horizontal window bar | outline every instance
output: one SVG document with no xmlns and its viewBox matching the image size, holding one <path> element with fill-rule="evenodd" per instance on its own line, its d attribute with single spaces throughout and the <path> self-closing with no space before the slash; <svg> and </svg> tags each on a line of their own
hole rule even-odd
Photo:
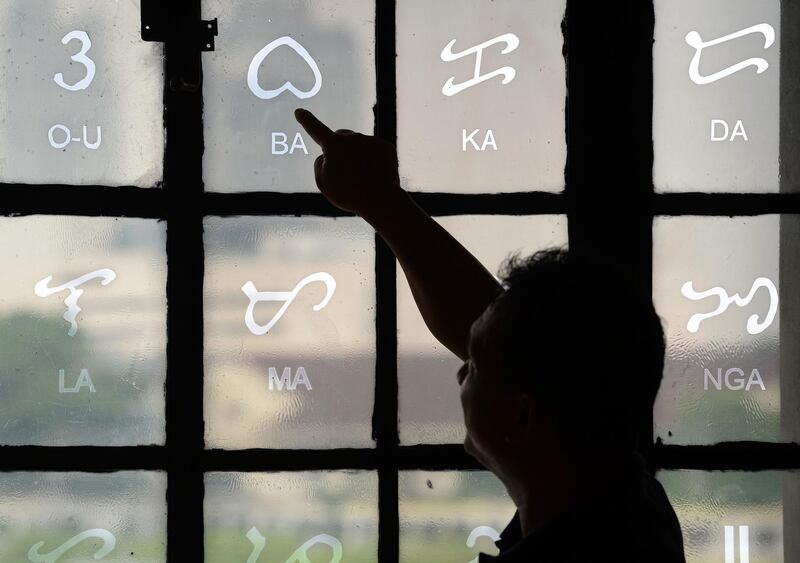
<svg viewBox="0 0 800 563">
<path fill-rule="evenodd" d="M 157 188 L 116 187 L 98 186 L 37 185 L 0 185 L 0 215 L 33 215 L 38 214 L 55 215 L 104 216 L 120 216 L 161 219 L 166 217 L 166 196 L 163 189 Z"/>
<path fill-rule="evenodd" d="M 624 204 L 629 210 L 660 215 L 738 215 L 747 216 L 775 213 L 800 213 L 800 194 L 717 194 L 699 193 L 651 194 L 648 200 L 637 197 L 577 197 L 573 194 L 554 194 L 541 192 L 486 194 L 411 193 L 416 202 L 432 215 L 440 216 L 470 214 L 526 215 L 565 213 L 593 209 L 598 212 Z M 167 198 L 163 189 L 154 188 L 88 186 L 0 184 L 3 196 L 0 202 L 0 215 L 59 214 L 89 216 L 121 216 L 151 218 L 167 218 Z M 285 193 L 260 192 L 236 194 L 206 193 L 202 195 L 202 207 L 193 209 L 207 215 L 292 215 L 343 216 L 353 215 L 335 208 L 319 193 Z M 187 202 L 187 211 L 192 211 Z"/>
<path fill-rule="evenodd" d="M 270 471 L 360 469 L 368 470 L 378 468 L 378 451 L 374 449 L 291 450 L 261 450 L 206 450 L 203 455 L 205 471 Z"/>
<path fill-rule="evenodd" d="M 339 216 L 351 216 L 353 215 L 342 211 L 329 203 L 321 193 L 288 193 L 266 192 L 238 193 L 215 193 L 209 192 L 204 194 L 204 212 L 208 215 L 224 216 L 243 215 L 310 215 L 334 217 Z"/>
<path fill-rule="evenodd" d="M 73 471 L 106 472 L 124 470 L 166 470 L 168 462 L 168 450 L 163 446 L 100 447 L 90 446 L 70 446 L 60 447 L 38 446 L 1 446 L 0 451 L 0 471 Z"/>
<path fill-rule="evenodd" d="M 248 450 L 205 450 L 197 453 L 195 463 L 187 459 L 178 464 L 194 471 L 272 471 L 357 469 L 372 470 L 382 467 L 395 468 L 399 470 L 420 469 L 425 470 L 469 470 L 482 469 L 482 465 L 466 453 L 460 444 L 422 445 L 377 449 L 287 450 L 256 449 Z M 86 447 L 0 446 L 0 471 L 81 471 L 100 472 L 124 470 L 168 470 L 170 452 L 163 446 L 113 447 Z M 800 469 L 800 444 L 778 444 L 759 442 L 727 442 L 708 446 L 683 446 L 656 444 L 653 456 L 655 468 L 666 469 L 747 470 Z"/>
<path fill-rule="evenodd" d="M 717 215 L 721 216 L 740 215 L 756 215 L 776 213 L 800 213 L 800 193 L 740 194 L 726 193 L 722 194 L 694 193 L 652 194 L 651 210 L 654 215 Z"/>
<path fill-rule="evenodd" d="M 800 469 L 800 444 L 777 444 L 758 442 L 726 442 L 708 446 L 700 446 L 656 445 L 654 452 L 654 464 L 657 468 L 666 469 L 744 470 L 793 469 Z"/>
<path fill-rule="evenodd" d="M 424 193 L 411 192 L 413 199 L 429 213 L 436 216 L 470 214 L 532 215 L 537 214 L 568 213 L 568 199 L 566 195 L 537 192 L 525 193 L 472 194 Z M 353 215 L 339 210 L 331 204 L 319 193 L 296 193 L 290 194 L 266 192 L 233 194 L 209 193 L 205 194 L 205 213 L 211 215 L 264 215 L 275 214 L 337 216 Z"/>
</svg>

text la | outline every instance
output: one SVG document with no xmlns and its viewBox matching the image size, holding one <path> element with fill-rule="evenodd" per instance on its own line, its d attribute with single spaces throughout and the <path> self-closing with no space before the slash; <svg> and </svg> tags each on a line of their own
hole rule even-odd
<svg viewBox="0 0 800 563">
<path fill-rule="evenodd" d="M 82 388 L 87 388 L 90 393 L 95 393 L 96 389 L 89 373 L 88 369 L 84 368 L 80 372 L 77 380 L 73 387 L 69 387 L 65 386 L 65 369 L 59 369 L 59 393 L 79 393 Z"/>
</svg>

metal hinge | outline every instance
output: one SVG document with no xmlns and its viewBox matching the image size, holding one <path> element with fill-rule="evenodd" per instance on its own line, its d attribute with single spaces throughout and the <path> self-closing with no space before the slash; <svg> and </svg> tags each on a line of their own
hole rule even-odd
<svg viewBox="0 0 800 563">
<path fill-rule="evenodd" d="M 212 20 L 201 20 L 199 33 L 201 41 L 200 42 L 200 47 L 202 51 L 214 51 L 215 45 L 214 37 L 218 35 L 218 21 L 216 17 Z"/>
<path fill-rule="evenodd" d="M 144 41 L 162 42 L 166 41 L 168 28 L 168 3 L 158 0 L 141 0 L 141 36 Z"/>
<path fill-rule="evenodd" d="M 165 42 L 176 31 L 170 29 L 168 8 L 170 3 L 159 0 L 141 0 L 141 36 L 144 41 Z M 215 38 L 218 34 L 218 20 L 215 18 L 211 20 L 203 20 L 199 21 L 191 39 L 201 51 L 215 51 Z"/>
</svg>

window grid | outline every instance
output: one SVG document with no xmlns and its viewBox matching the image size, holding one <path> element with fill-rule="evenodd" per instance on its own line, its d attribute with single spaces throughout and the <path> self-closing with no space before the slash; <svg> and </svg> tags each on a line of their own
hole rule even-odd
<svg viewBox="0 0 800 563">
<path fill-rule="evenodd" d="M 204 193 L 202 181 L 202 125 L 201 48 L 193 31 L 201 21 L 200 0 L 169 4 L 166 50 L 165 124 L 168 133 L 163 190 L 123 187 L 4 184 L 0 212 L 5 215 L 54 214 L 146 217 L 167 220 L 168 283 L 166 413 L 167 435 L 165 446 L 111 447 L 0 447 L 0 471 L 70 471 L 163 470 L 168 472 L 168 561 L 203 561 L 203 475 L 209 471 L 257 471 L 323 469 L 377 469 L 379 484 L 379 561 L 393 563 L 399 559 L 398 471 L 407 469 L 452 470 L 481 468 L 458 444 L 399 446 L 398 420 L 395 259 L 381 239 L 376 236 L 376 387 L 373 425 L 374 449 L 224 451 L 203 449 L 203 216 L 208 215 L 344 215 L 318 194 Z M 743 215 L 800 213 L 800 194 L 655 194 L 652 179 L 652 69 L 653 5 L 632 0 L 592 3 L 569 0 L 564 24 L 568 90 L 566 188 L 562 194 L 415 194 L 415 199 L 433 215 L 482 214 L 567 214 L 570 246 L 575 253 L 601 253 L 624 248 L 634 269 L 649 282 L 652 275 L 652 220 L 659 215 Z M 642 445 L 651 469 L 800 469 L 800 444 L 730 442 L 708 446 Z M 396 142 L 395 0 L 376 1 L 376 42 L 377 104 L 375 108 L 375 135 Z M 626 22 L 612 45 L 605 34 L 606 24 L 619 28 L 619 22 Z M 651 436 L 652 414 L 641 422 L 645 437 Z M 642 71 L 624 75 L 631 67 Z M 220 33 L 229 32 L 221 21 Z"/>
</svg>

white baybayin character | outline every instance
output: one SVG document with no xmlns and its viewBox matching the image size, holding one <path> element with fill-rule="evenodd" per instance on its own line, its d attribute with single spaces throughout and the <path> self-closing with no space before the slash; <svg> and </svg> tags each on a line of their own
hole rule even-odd
<svg viewBox="0 0 800 563">
<path fill-rule="evenodd" d="M 46 542 L 41 541 L 33 545 L 30 549 L 27 556 L 29 561 L 33 563 L 54 563 L 75 546 L 85 540 L 92 539 L 98 539 L 103 543 L 94 554 L 93 559 L 100 560 L 112 552 L 116 544 L 115 536 L 107 530 L 103 529 L 89 529 L 73 537 L 54 550 L 48 553 L 40 554 L 39 550 Z"/>
<path fill-rule="evenodd" d="M 716 309 L 708 313 L 699 313 L 691 316 L 687 324 L 687 330 L 695 334 L 704 320 L 720 315 L 725 312 L 733 302 L 740 307 L 744 307 L 750 303 L 758 289 L 763 288 L 767 289 L 770 299 L 769 308 L 766 316 L 761 323 L 757 314 L 752 314 L 747 321 L 747 332 L 752 335 L 761 333 L 772 324 L 777 312 L 779 297 L 775 284 L 769 279 L 765 277 L 759 277 L 754 281 L 748 294 L 743 298 L 737 293 L 730 297 L 723 287 L 714 287 L 708 290 L 699 292 L 695 291 L 691 280 L 684 283 L 680 292 L 687 298 L 693 300 L 700 300 L 713 296 L 719 298 L 719 304 Z"/>
<path fill-rule="evenodd" d="M 343 552 L 343 547 L 340 541 L 336 538 L 327 534 L 318 534 L 304 543 L 288 557 L 285 563 L 310 563 L 308 552 L 312 546 L 319 544 L 324 544 L 329 546 L 332 551 L 331 558 L 328 563 L 338 563 L 342 560 Z M 256 563 L 266 544 L 266 539 L 254 525 L 246 534 L 247 539 L 253 544 L 253 549 L 246 563 Z"/>
<path fill-rule="evenodd" d="M 253 335 L 263 335 L 273 328 L 283 315 L 301 290 L 307 285 L 315 281 L 323 282 L 326 287 L 326 294 L 322 301 L 313 307 L 313 311 L 320 311 L 329 303 L 336 289 L 335 279 L 329 274 L 324 272 L 317 272 L 302 279 L 292 291 L 286 292 L 265 291 L 260 293 L 251 281 L 247 281 L 241 288 L 244 293 L 250 300 L 245 316 L 245 324 Z M 283 301 L 284 303 L 270 321 L 265 325 L 258 324 L 254 318 L 254 309 L 257 303 L 264 301 Z"/>
<path fill-rule="evenodd" d="M 65 290 L 69 290 L 69 294 L 64 301 L 67 309 L 63 317 L 66 321 L 70 323 L 69 336 L 74 336 L 78 329 L 76 318 L 78 314 L 82 309 L 78 306 L 78 300 L 85 290 L 77 288 L 92 279 L 101 278 L 101 285 L 105 286 L 112 282 L 116 277 L 116 273 L 112 270 L 107 268 L 102 268 L 88 273 L 58 286 L 52 287 L 48 287 L 49 282 L 53 279 L 53 276 L 49 276 L 37 282 L 33 290 L 37 296 L 46 297 Z"/>
<path fill-rule="evenodd" d="M 514 33 L 506 33 L 475 46 L 456 53 L 451 50 L 457 39 L 451 40 L 444 48 L 441 53 L 441 61 L 450 62 L 474 53 L 476 58 L 473 78 L 461 83 L 454 84 L 455 77 L 450 77 L 443 86 L 442 93 L 447 96 L 452 96 L 470 87 L 500 75 L 504 76 L 501 84 L 508 84 L 516 76 L 516 71 L 512 66 L 507 66 L 497 69 L 486 74 L 481 74 L 481 66 L 483 50 L 492 45 L 499 43 L 506 43 L 501 53 L 506 54 L 515 50 L 519 45 L 519 39 Z"/>
<path fill-rule="evenodd" d="M 725 563 L 736 563 L 735 526 L 731 525 L 724 525 L 725 551 Z M 739 563 L 749 563 L 750 559 L 749 540 L 749 526 L 745 525 L 739 525 Z"/>
<path fill-rule="evenodd" d="M 87 89 L 92 82 L 96 71 L 96 66 L 93 60 L 86 55 L 92 45 L 91 41 L 86 31 L 74 30 L 64 36 L 61 40 L 62 44 L 66 45 L 73 40 L 78 40 L 81 45 L 80 51 L 76 54 L 71 56 L 71 60 L 81 64 L 85 67 L 86 75 L 80 80 L 74 84 L 67 84 L 64 80 L 63 73 L 59 72 L 55 74 L 53 78 L 56 84 L 65 89 L 71 91 L 77 91 Z"/>
<path fill-rule="evenodd" d="M 254 95 L 261 99 L 273 99 L 288 90 L 301 100 L 313 97 L 320 91 L 322 84 L 322 75 L 316 62 L 303 45 L 287 35 L 274 40 L 264 47 L 255 55 L 250 64 L 247 75 L 247 84 Z M 295 87 L 291 81 L 287 81 L 277 89 L 267 90 L 260 87 L 258 80 L 258 69 L 269 54 L 279 46 L 287 46 L 294 50 L 308 65 L 313 73 L 315 81 L 314 85 L 309 91 L 302 91 Z"/>
<path fill-rule="evenodd" d="M 685 42 L 696 50 L 689 67 L 689 75 L 692 81 L 699 85 L 709 84 L 735 73 L 749 66 L 755 66 L 757 75 L 762 73 L 770 66 L 765 59 L 758 57 L 750 58 L 719 71 L 706 76 L 700 75 L 699 66 L 702 50 L 707 47 L 713 46 L 737 38 L 754 33 L 761 33 L 765 39 L 764 49 L 772 46 L 775 41 L 775 29 L 767 23 L 761 23 L 713 40 L 704 42 L 698 32 L 694 30 L 689 32 L 685 37 Z"/>
<path fill-rule="evenodd" d="M 466 542 L 467 547 L 474 548 L 479 537 L 489 537 L 494 543 L 501 539 L 499 532 L 492 527 L 488 526 L 478 526 L 471 531 Z M 476 557 L 468 563 L 479 563 L 479 557 Z"/>
</svg>

